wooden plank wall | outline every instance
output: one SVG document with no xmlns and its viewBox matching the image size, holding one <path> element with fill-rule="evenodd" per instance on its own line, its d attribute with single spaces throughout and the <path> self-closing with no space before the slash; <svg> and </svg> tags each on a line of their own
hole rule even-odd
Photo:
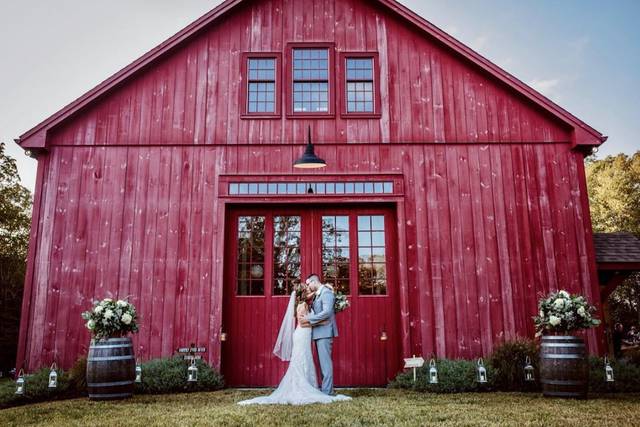
<svg viewBox="0 0 640 427">
<path fill-rule="evenodd" d="M 182 147 L 55 147 L 50 151 L 39 232 L 28 333 L 28 367 L 48 365 L 54 360 L 67 368 L 86 348 L 89 338 L 78 314 L 96 298 L 129 296 L 139 309 L 142 329 L 135 339 L 137 352 L 143 359 L 171 354 L 176 348 L 192 342 L 207 343 L 210 361 L 219 363 L 218 333 L 220 324 L 222 286 L 218 279 L 222 262 L 222 229 L 218 229 L 217 176 L 223 173 L 292 173 L 292 159 L 301 151 L 299 146 Z M 321 146 L 320 154 L 329 160 L 328 174 L 347 169 L 363 173 L 391 173 L 399 169 L 405 174 L 405 229 L 400 229 L 399 244 L 407 246 L 411 344 L 416 354 L 436 353 L 448 357 L 471 357 L 489 353 L 495 344 L 518 335 L 531 336 L 538 295 L 559 288 L 585 293 L 597 302 L 596 284 L 592 276 L 583 208 L 584 189 L 578 184 L 582 157 L 570 151 L 567 144 L 371 145 Z"/>
<path fill-rule="evenodd" d="M 528 103 L 524 99 L 402 21 L 370 3 L 359 0 L 272 0 L 241 7 L 220 22 L 78 115 L 75 119 L 53 133 L 47 142 L 52 145 L 146 145 L 266 143 L 303 141 L 308 123 L 312 125 L 314 140 L 320 142 L 548 142 L 571 141 L 570 129 Z M 240 118 L 241 110 L 240 89 L 243 84 L 240 68 L 241 54 L 245 52 L 285 52 L 287 42 L 334 42 L 337 52 L 362 51 L 379 51 L 382 80 L 379 85 L 382 99 L 381 119 L 344 119 L 339 116 L 325 120 L 290 120 L 283 116 L 276 120 L 245 120 Z"/>
</svg>

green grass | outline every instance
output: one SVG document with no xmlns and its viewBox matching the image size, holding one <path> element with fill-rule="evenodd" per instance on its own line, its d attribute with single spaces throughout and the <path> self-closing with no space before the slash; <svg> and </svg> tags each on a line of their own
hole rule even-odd
<svg viewBox="0 0 640 427">
<path fill-rule="evenodd" d="M 225 391 L 169 395 L 146 395 L 119 402 L 92 402 L 85 399 L 79 399 L 42 403 L 0 410 L 0 425 L 41 425 L 54 426 L 119 425 L 126 426 L 201 425 L 231 426 L 240 425 L 264 425 L 272 427 L 284 425 L 345 426 L 376 425 L 481 425 L 580 426 L 590 425 L 629 425 L 640 421 L 640 395 L 619 395 L 596 398 L 585 401 L 546 399 L 537 394 L 499 393 L 447 394 L 427 394 L 401 390 L 350 390 L 344 393 L 354 396 L 354 401 L 328 405 L 292 406 L 255 406 L 243 407 L 236 405 L 237 401 L 266 393 L 259 391 L 223 390 Z"/>
</svg>

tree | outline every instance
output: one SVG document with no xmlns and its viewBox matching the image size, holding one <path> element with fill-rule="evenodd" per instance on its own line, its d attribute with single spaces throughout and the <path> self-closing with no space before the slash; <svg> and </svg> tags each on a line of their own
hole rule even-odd
<svg viewBox="0 0 640 427">
<path fill-rule="evenodd" d="M 629 232 L 640 238 L 640 150 L 631 156 L 621 154 L 614 156 L 609 156 L 601 160 L 587 159 L 586 170 L 591 214 L 594 231 L 599 232 Z M 640 321 L 640 273 L 634 273 L 612 293 L 609 300 L 612 310 L 613 321 L 628 324 Z"/>
<path fill-rule="evenodd" d="M 0 354 L 0 370 L 5 371 L 16 365 L 15 361 L 21 305 L 29 237 L 31 213 L 31 192 L 21 185 L 15 159 L 5 154 L 5 144 L 0 142 L 0 346 L 3 350 Z"/>
</svg>

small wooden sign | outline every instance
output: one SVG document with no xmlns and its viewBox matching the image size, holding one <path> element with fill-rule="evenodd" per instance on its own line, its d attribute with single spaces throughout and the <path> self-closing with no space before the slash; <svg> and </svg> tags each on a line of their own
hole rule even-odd
<svg viewBox="0 0 640 427">
<path fill-rule="evenodd" d="M 178 353 L 199 353 L 206 352 L 206 347 L 183 347 L 185 348 L 180 348 L 178 349 Z"/>
<path fill-rule="evenodd" d="M 425 362 L 425 360 L 421 357 L 415 357 L 415 356 L 411 358 L 405 358 L 404 360 L 405 364 L 404 369 L 411 368 L 419 368 L 423 366 Z"/>
<path fill-rule="evenodd" d="M 202 360 L 202 355 L 196 354 L 198 355 L 186 354 L 184 355 L 183 356 L 183 360 Z"/>
</svg>

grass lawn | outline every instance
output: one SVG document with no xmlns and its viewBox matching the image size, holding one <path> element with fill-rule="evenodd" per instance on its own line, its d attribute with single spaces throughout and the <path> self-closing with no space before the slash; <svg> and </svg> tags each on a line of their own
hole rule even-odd
<svg viewBox="0 0 640 427">
<path fill-rule="evenodd" d="M 217 392 L 169 395 L 147 395 L 120 402 L 91 402 L 86 399 L 79 399 L 36 404 L 0 410 L 0 425 L 45 425 L 50 426 L 93 425 L 151 426 L 174 425 L 212 425 L 221 426 L 244 425 L 249 426 L 312 425 L 316 426 L 387 425 L 529 425 L 541 426 L 630 425 L 640 423 L 640 395 L 619 395 L 596 398 L 586 401 L 546 399 L 537 394 L 497 393 L 453 394 L 426 394 L 397 390 L 351 390 L 344 392 L 356 398 L 350 402 L 299 407 L 287 406 L 262 406 L 240 407 L 235 402 L 267 392 L 227 390 Z"/>
</svg>

